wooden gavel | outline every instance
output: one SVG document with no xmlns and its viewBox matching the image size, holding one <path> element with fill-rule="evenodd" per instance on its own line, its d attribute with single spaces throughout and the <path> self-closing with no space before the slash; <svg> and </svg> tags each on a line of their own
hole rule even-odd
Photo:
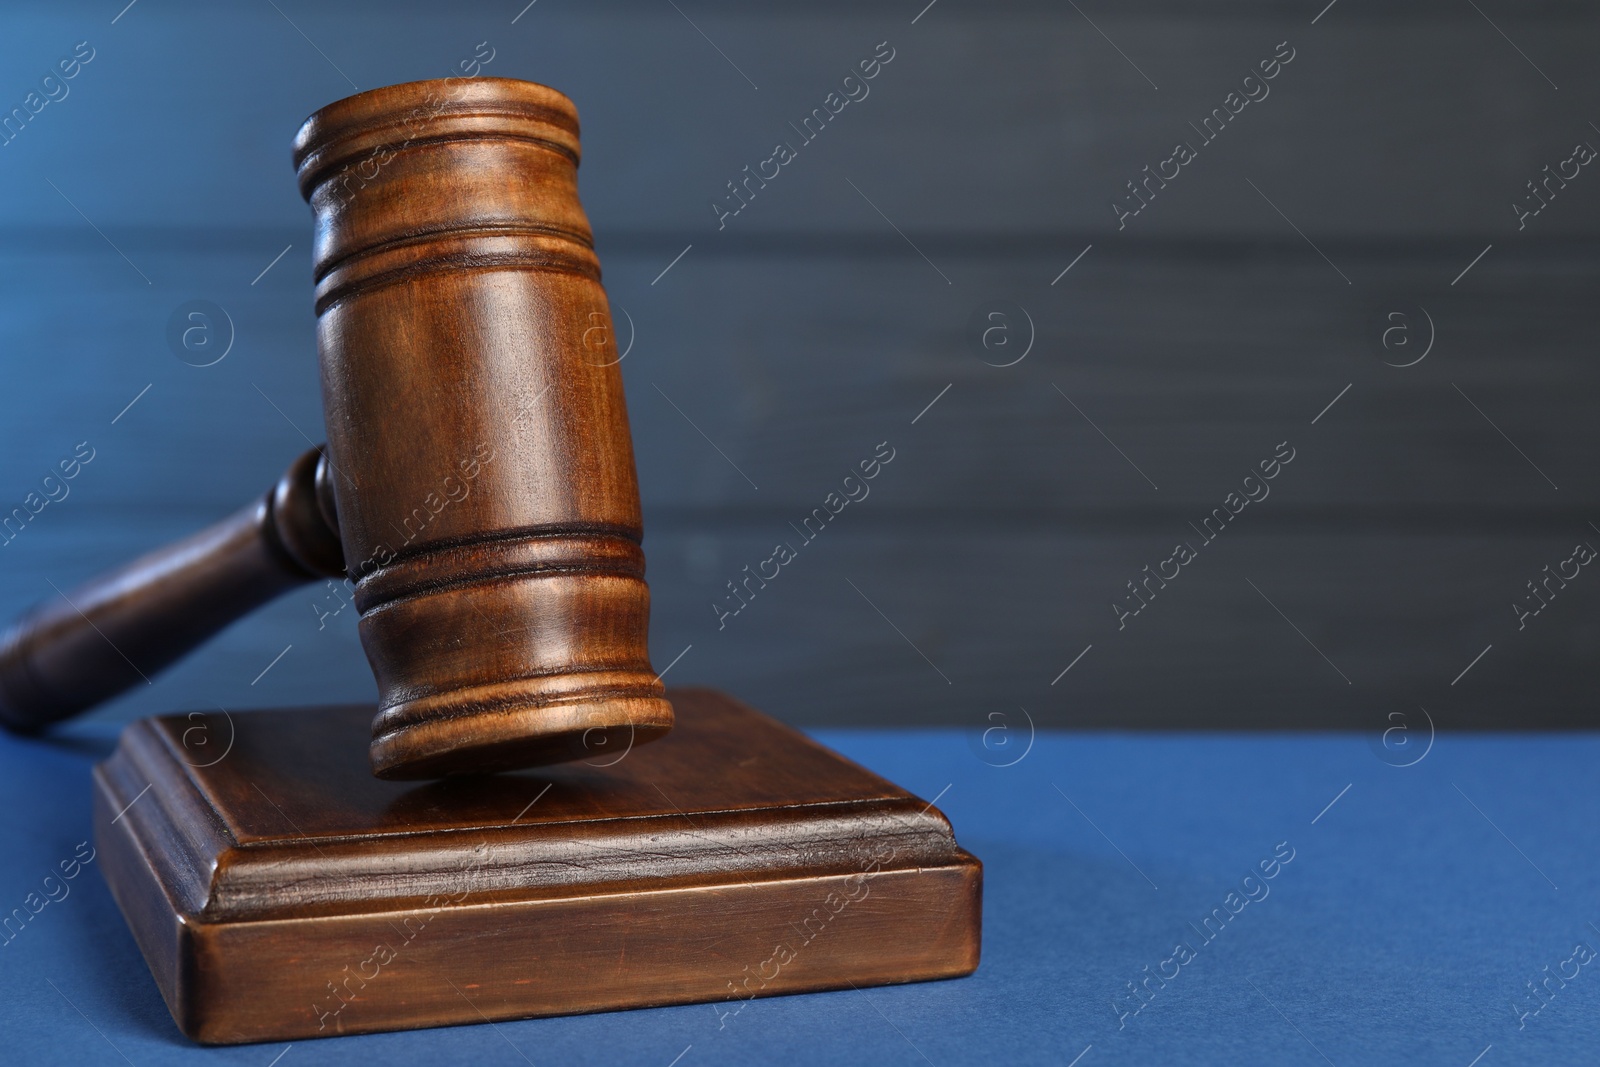
<svg viewBox="0 0 1600 1067">
<path fill-rule="evenodd" d="M 310 116 L 295 139 L 295 165 L 315 219 L 315 308 L 328 445 L 301 456 L 266 497 L 217 525 L 35 608 L 0 639 L 0 723 L 23 732 L 69 717 L 145 679 L 245 613 L 316 576 L 346 575 L 354 582 L 361 640 L 381 691 L 370 751 L 375 775 L 387 778 L 424 778 L 507 769 L 615 752 L 666 734 L 673 715 L 647 654 L 648 599 L 636 472 L 609 312 L 590 228 L 577 196 L 578 122 L 573 102 L 548 87 L 510 79 L 474 78 L 395 85 L 346 98 Z"/>
</svg>

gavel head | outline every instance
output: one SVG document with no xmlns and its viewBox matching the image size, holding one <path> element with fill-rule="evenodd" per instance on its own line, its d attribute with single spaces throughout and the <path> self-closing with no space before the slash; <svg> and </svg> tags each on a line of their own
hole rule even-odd
<svg viewBox="0 0 1600 1067">
<path fill-rule="evenodd" d="M 361 93 L 315 112 L 298 133 L 294 155 L 301 189 L 315 215 L 315 307 L 334 506 L 366 651 L 381 692 L 370 755 L 380 778 L 419 778 L 497 770 L 581 758 L 603 763 L 670 730 L 673 715 L 647 654 L 648 603 L 637 480 L 611 320 L 589 225 L 577 196 L 578 122 L 572 101 L 550 88 L 511 79 L 464 78 L 403 84 Z"/>
</svg>

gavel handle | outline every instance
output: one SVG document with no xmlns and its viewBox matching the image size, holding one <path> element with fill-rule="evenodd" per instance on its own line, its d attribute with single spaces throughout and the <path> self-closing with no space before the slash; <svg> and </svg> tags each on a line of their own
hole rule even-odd
<svg viewBox="0 0 1600 1067">
<path fill-rule="evenodd" d="M 153 552 L 30 609 L 0 637 L 0 724 L 13 732 L 28 733 L 73 716 L 145 680 L 210 638 L 230 623 L 290 589 L 323 576 L 342 576 L 344 567 L 325 458 L 315 448 L 298 458 L 264 497 L 209 528 Z"/>
</svg>

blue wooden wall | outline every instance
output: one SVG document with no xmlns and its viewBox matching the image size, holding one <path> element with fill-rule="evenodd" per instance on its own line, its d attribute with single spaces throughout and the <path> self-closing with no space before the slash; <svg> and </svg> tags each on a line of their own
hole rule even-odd
<svg viewBox="0 0 1600 1067">
<path fill-rule="evenodd" d="M 0 171 L 0 509 L 56 495 L 0 548 L 0 612 L 8 613 L 224 514 L 265 488 L 321 428 L 309 274 L 309 214 L 294 185 L 288 144 L 308 112 L 361 88 L 475 70 L 550 83 L 576 100 L 585 125 L 581 186 L 629 353 L 623 362 L 646 512 L 655 660 L 673 682 L 714 683 L 794 722 L 860 723 L 1353 727 L 1381 733 L 1397 713 L 1457 726 L 1593 723 L 1600 582 L 1573 552 L 1600 541 L 1596 359 L 1600 173 L 1576 146 L 1600 146 L 1595 61 L 1600 14 L 1584 3 L 1146 2 L 644 3 L 212 4 L 109 0 L 0 14 L 0 113 L 12 107 Z M 285 598 L 100 716 L 372 697 L 350 609 L 315 587 Z M 894 456 L 869 488 L 736 616 L 726 592 L 886 441 Z M 173 312 L 198 299 L 225 310 L 233 343 L 219 363 L 178 359 L 167 338 Z M 771 157 L 779 141 L 795 155 L 744 204 L 726 186 Z M 796 128 L 834 93 L 853 95 L 809 141 Z M 44 481 L 82 445 L 94 456 L 70 481 Z M 844 80 L 874 59 L 871 81 Z"/>
</svg>

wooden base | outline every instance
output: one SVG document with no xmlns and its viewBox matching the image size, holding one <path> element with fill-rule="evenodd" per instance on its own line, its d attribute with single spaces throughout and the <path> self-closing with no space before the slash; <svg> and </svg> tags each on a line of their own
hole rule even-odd
<svg viewBox="0 0 1600 1067">
<path fill-rule="evenodd" d="M 724 695 L 707 690 L 671 691 L 678 726 L 664 740 L 583 763 L 418 785 L 374 779 L 366 756 L 374 708 L 349 706 L 153 718 L 129 726 L 113 756 L 95 771 L 95 830 L 102 868 L 180 1029 L 202 1043 L 243 1043 L 692 1002 L 716 1002 L 721 1016 L 755 996 L 952 977 L 973 972 L 979 957 L 981 864 L 957 845 L 945 816 L 919 799 Z"/>
</svg>

